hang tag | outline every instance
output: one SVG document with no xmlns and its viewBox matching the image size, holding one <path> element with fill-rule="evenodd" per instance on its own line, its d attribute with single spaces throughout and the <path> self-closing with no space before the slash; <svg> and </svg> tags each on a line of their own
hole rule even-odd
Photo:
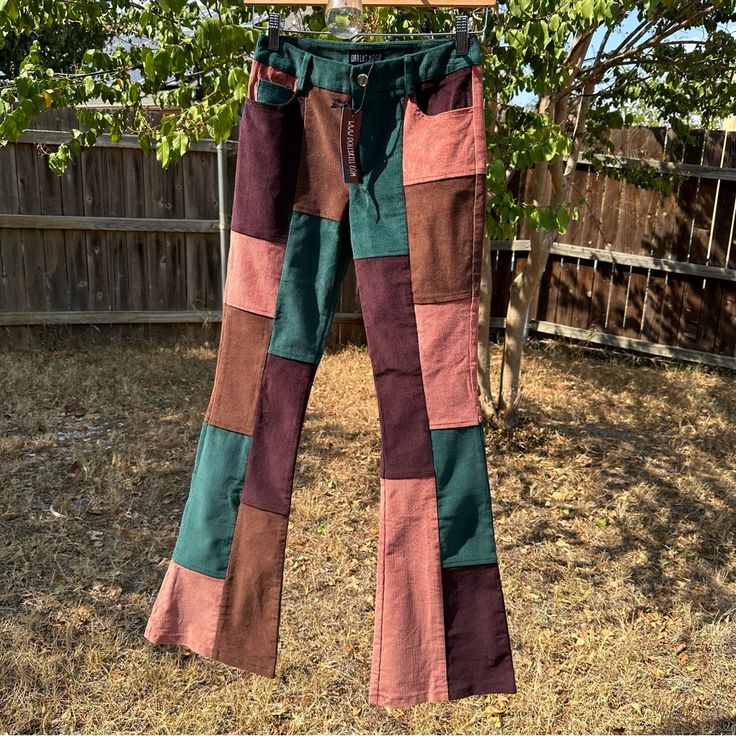
<svg viewBox="0 0 736 736">
<path fill-rule="evenodd" d="M 344 182 L 349 183 L 356 183 L 361 181 L 361 176 L 359 156 L 359 140 L 362 110 L 354 111 L 349 105 L 341 108 L 340 143 Z"/>
</svg>

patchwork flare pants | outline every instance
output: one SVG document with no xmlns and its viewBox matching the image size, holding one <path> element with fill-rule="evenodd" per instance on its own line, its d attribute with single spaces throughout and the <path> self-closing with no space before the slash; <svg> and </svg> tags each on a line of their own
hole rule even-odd
<svg viewBox="0 0 736 736">
<path fill-rule="evenodd" d="M 269 50 L 265 34 L 259 35 L 240 124 L 235 191 L 220 340 L 213 388 L 201 429 L 189 491 L 173 553 L 144 634 L 152 642 L 184 645 L 203 656 L 267 677 L 275 677 L 286 544 L 296 457 L 308 399 L 330 328 L 341 283 L 350 262 L 354 262 L 377 398 L 381 432 L 379 529 L 369 704 L 398 707 L 450 700 L 478 694 L 515 692 L 515 680 L 495 544 L 490 494 L 476 380 L 476 341 L 480 268 L 486 201 L 486 155 L 481 46 L 472 35 L 468 54 L 458 55 L 454 39 L 353 43 L 281 35 L 279 50 Z"/>
</svg>

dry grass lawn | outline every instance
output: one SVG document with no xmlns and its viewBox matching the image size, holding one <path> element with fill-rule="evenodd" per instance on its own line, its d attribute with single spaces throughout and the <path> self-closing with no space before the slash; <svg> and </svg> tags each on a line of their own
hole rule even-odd
<svg viewBox="0 0 736 736">
<path fill-rule="evenodd" d="M 141 633 L 171 553 L 187 491 L 200 426 L 214 377 L 215 353 L 213 346 L 86 337 L 29 348 L 7 348 L 0 353 L 0 539 L 0 731 L 14 732 L 517 733 L 736 733 L 736 428 L 734 373 L 614 355 L 546 341 L 534 343 L 525 365 L 523 421 L 513 440 L 488 432 L 489 469 L 500 561 L 519 688 L 517 696 L 484 696 L 405 709 L 386 709 L 367 705 L 377 541 L 379 426 L 368 353 L 356 347 L 328 351 L 319 369 L 302 438 L 288 542 L 277 679 L 248 675 L 173 647 L 151 647 Z"/>
</svg>

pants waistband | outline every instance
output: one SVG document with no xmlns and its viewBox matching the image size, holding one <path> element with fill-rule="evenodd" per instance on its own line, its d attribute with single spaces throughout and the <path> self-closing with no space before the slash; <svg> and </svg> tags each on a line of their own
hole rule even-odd
<svg viewBox="0 0 736 736">
<path fill-rule="evenodd" d="M 476 36 L 471 34 L 468 52 L 463 55 L 458 54 L 454 38 L 398 41 L 348 42 L 280 34 L 278 50 L 269 50 L 267 33 L 260 31 L 256 41 L 253 59 L 297 77 L 297 92 L 308 83 L 338 92 L 353 93 L 357 90 L 356 80 L 359 74 L 368 74 L 367 91 L 403 91 L 408 95 L 412 94 L 418 82 L 439 78 L 459 69 L 481 63 L 482 59 L 482 48 Z M 353 63 L 349 61 L 351 53 L 363 54 L 370 60 Z M 379 53 L 381 58 L 370 58 Z"/>
</svg>

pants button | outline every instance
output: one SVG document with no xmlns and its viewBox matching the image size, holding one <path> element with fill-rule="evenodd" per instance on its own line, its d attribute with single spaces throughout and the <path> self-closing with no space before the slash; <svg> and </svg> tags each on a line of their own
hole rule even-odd
<svg viewBox="0 0 736 736">
<path fill-rule="evenodd" d="M 365 87 L 368 81 L 368 75 L 365 73 L 360 73 L 359 75 L 358 73 L 356 80 L 358 84 L 362 87 Z"/>
</svg>

